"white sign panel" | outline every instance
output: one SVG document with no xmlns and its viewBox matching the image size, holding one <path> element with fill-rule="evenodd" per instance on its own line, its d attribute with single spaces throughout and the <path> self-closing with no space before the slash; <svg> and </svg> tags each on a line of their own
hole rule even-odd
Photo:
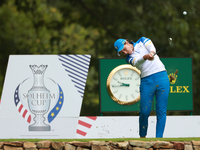
<svg viewBox="0 0 200 150">
<path fill-rule="evenodd" d="M 90 61 L 90 55 L 11 55 L 9 58 L 1 100 L 0 119 L 1 119 L 0 132 L 5 134 L 0 134 L 0 138 L 6 138 L 7 135 L 10 138 L 31 138 L 35 138 L 35 136 L 40 136 L 37 138 L 59 135 L 58 138 L 66 137 L 69 132 L 68 138 L 75 136 L 77 123 L 81 108 Z M 9 131 L 16 128 L 17 127 L 19 131 L 13 132 L 9 136 Z"/>
<path fill-rule="evenodd" d="M 120 116 L 113 117 L 115 116 L 109 116 L 105 117 L 99 116 L 101 117 L 80 117 L 78 123 L 76 134 L 76 139 L 85 139 L 83 138 L 89 139 L 110 138 L 139 138 L 139 116 L 124 116 L 118 117 Z M 163 137 L 166 138 L 195 137 L 199 137 L 200 125 L 200 116 L 167 116 L 166 126 L 165 129 Z M 150 116 L 148 121 L 148 125 L 147 138 L 155 138 L 156 134 L 156 116 Z"/>
</svg>

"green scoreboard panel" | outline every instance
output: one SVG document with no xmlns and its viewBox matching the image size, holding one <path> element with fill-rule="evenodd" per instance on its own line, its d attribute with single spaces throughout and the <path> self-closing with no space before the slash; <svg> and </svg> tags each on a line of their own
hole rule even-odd
<svg viewBox="0 0 200 150">
<path fill-rule="evenodd" d="M 167 110 L 170 111 L 193 111 L 193 97 L 192 76 L 192 58 L 161 58 L 161 60 L 164 64 L 166 68 L 168 76 L 172 75 L 175 76 L 175 80 L 173 80 L 170 84 L 170 92 L 168 100 L 168 105 Z M 121 105 L 112 100 L 109 95 L 106 86 L 107 78 L 111 71 L 116 67 L 123 64 L 127 64 L 125 60 L 126 59 L 99 59 L 99 69 L 100 101 L 100 111 L 101 113 L 112 112 L 126 112 L 139 111 L 140 109 L 140 101 L 132 105 Z M 154 101 L 152 106 L 152 110 L 155 110 L 155 107 L 156 101 L 154 97 Z M 179 70 L 177 74 L 173 74 L 177 71 L 175 70 Z"/>
</svg>

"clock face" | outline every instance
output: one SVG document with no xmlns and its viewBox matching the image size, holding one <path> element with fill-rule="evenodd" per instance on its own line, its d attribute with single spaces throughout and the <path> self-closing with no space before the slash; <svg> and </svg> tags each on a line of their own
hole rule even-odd
<svg viewBox="0 0 200 150">
<path fill-rule="evenodd" d="M 112 70 L 108 77 L 107 82 L 107 89 L 109 94 L 113 100 L 122 105 L 128 105 L 133 104 L 139 101 L 140 99 L 140 72 L 137 68 L 130 65 L 120 65 Z"/>
</svg>

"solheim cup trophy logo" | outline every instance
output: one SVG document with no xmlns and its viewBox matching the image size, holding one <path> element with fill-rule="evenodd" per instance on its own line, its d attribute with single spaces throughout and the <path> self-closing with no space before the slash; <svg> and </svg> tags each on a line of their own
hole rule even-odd
<svg viewBox="0 0 200 150">
<path fill-rule="evenodd" d="M 32 71 L 33 76 L 27 78 L 19 84 L 15 90 L 14 95 L 14 99 L 15 105 L 18 111 L 21 115 L 30 125 L 28 126 L 28 130 L 31 131 L 51 131 L 51 126 L 49 125 L 58 115 L 61 110 L 64 102 L 64 94 L 62 89 L 58 83 L 56 83 L 53 79 L 44 76 L 46 70 L 48 66 L 49 65 L 29 65 L 29 66 Z"/>
<path fill-rule="evenodd" d="M 47 67 L 47 65 L 40 65 L 39 67 L 35 65 L 30 65 L 30 67 L 33 73 L 34 79 L 33 87 L 28 91 L 28 105 L 30 110 L 35 116 L 34 120 L 35 122 L 35 123 L 29 126 L 29 131 L 50 131 L 50 125 L 46 125 L 44 122 L 45 118 L 44 119 L 44 114 L 48 112 L 50 105 L 51 100 L 50 99 L 50 91 L 45 87 L 44 82 L 44 74 Z"/>
</svg>

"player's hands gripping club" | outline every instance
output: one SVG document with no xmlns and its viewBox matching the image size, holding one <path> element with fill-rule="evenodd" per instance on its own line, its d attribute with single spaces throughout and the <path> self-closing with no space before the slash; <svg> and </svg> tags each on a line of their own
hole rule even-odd
<svg viewBox="0 0 200 150">
<path fill-rule="evenodd" d="M 144 55 L 143 58 L 145 60 L 150 60 L 150 61 L 154 60 L 154 53 L 152 51 L 151 53 Z"/>
</svg>

